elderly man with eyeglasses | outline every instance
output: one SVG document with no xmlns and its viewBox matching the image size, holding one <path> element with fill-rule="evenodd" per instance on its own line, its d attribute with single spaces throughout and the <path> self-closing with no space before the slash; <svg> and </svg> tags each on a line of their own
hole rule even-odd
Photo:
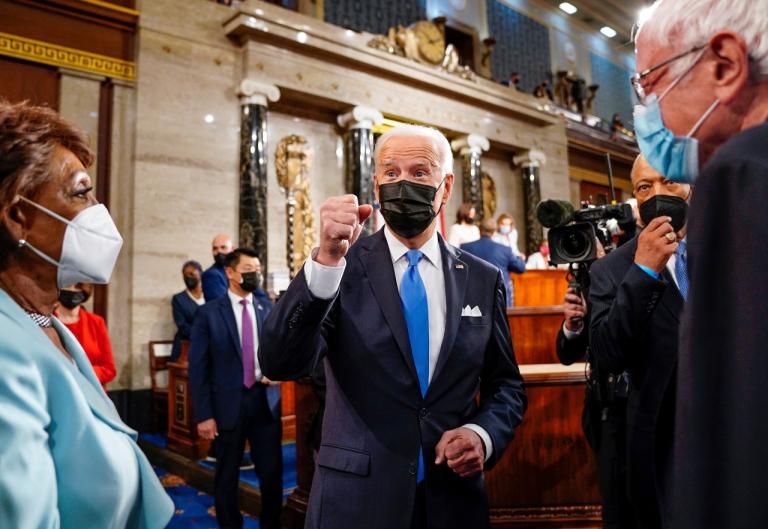
<svg viewBox="0 0 768 529">
<path fill-rule="evenodd" d="M 768 422 L 764 417 L 768 404 L 768 285 L 765 275 L 768 268 L 768 123 L 768 0 L 663 0 L 653 5 L 636 36 L 638 72 L 631 79 L 640 103 L 635 111 L 635 126 L 640 149 L 652 167 L 674 181 L 695 182 L 696 190 L 690 214 L 687 259 L 690 288 L 682 326 L 679 362 L 673 477 L 673 511 L 664 524 L 674 529 L 768 527 L 768 506 L 763 492 L 768 460 Z"/>
</svg>

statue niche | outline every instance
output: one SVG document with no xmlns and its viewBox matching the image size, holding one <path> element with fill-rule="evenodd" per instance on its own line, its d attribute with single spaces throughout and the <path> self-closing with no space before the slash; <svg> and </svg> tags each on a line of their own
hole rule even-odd
<svg viewBox="0 0 768 529">
<path fill-rule="evenodd" d="M 290 135 L 281 139 L 278 143 L 275 154 L 275 163 L 277 179 L 286 196 L 286 213 L 287 231 L 286 244 L 287 264 L 289 269 L 290 277 L 294 277 L 309 256 L 315 244 L 315 237 L 314 216 L 310 197 L 309 182 L 307 175 L 311 162 L 312 152 L 303 136 L 297 135 Z"/>
</svg>

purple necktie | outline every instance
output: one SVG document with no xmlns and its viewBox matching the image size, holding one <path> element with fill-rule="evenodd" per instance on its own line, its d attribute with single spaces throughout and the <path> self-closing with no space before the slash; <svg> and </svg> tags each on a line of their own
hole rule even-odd
<svg viewBox="0 0 768 529">
<path fill-rule="evenodd" d="M 256 381 L 255 372 L 254 343 L 254 335 L 253 324 L 249 313 L 247 309 L 249 301 L 243 298 L 239 303 L 243 306 L 242 313 L 242 334 L 241 338 L 243 369 L 243 383 L 246 388 L 251 388 Z"/>
</svg>

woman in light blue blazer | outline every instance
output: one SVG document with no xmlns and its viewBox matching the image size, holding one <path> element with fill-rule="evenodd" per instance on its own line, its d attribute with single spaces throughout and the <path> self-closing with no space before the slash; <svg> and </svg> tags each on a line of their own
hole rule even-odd
<svg viewBox="0 0 768 529">
<path fill-rule="evenodd" d="M 72 334 L 51 315 L 60 287 L 79 282 L 107 283 L 123 241 L 106 209 L 96 203 L 86 168 L 94 159 L 83 135 L 59 118 L 52 110 L 22 103 L 14 105 L 0 101 L 0 528 L 152 529 L 165 527 L 173 514 L 173 505 L 136 442 L 136 433 L 124 424 L 99 383 L 84 352 Z"/>
</svg>

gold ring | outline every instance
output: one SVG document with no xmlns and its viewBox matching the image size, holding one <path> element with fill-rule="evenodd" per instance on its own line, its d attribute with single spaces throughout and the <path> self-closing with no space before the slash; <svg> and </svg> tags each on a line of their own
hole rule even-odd
<svg viewBox="0 0 768 529">
<path fill-rule="evenodd" d="M 667 232 L 665 236 L 669 242 L 674 242 L 676 239 L 676 234 L 673 232 Z"/>
</svg>

